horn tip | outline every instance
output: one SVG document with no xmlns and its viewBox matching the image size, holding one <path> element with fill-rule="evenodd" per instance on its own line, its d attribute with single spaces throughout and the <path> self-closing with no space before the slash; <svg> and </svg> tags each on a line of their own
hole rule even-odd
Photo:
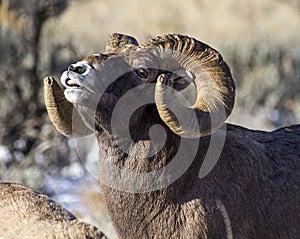
<svg viewBox="0 0 300 239">
<path fill-rule="evenodd" d="M 55 81 L 54 78 L 55 77 L 53 77 L 48 76 L 44 78 L 44 84 L 47 85 L 52 86 L 54 81 Z"/>
</svg>

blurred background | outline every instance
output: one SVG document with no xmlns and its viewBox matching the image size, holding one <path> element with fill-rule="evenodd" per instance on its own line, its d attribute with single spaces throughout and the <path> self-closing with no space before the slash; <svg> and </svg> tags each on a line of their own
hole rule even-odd
<svg viewBox="0 0 300 239">
<path fill-rule="evenodd" d="M 201 0 L 167 0 L 163 1 L 123 0 L 88 0 L 84 1 L 74 0 L 0 0 L 0 180 L 20 182 L 46 193 L 61 203 L 82 219 L 97 225 L 113 239 L 115 236 L 101 198 L 96 179 L 97 156 L 98 152 L 92 138 L 84 139 L 79 143 L 60 135 L 51 124 L 45 110 L 43 99 L 43 78 L 47 75 L 53 75 L 58 79 L 69 64 L 80 60 L 83 56 L 103 51 L 108 33 L 119 32 L 134 36 L 141 42 L 160 34 L 169 33 L 179 33 L 192 36 L 218 49 L 230 67 L 237 85 L 237 95 L 235 109 L 228 121 L 253 129 L 272 130 L 279 127 L 300 122 L 300 0 L 225 0 L 221 1 Z"/>
</svg>

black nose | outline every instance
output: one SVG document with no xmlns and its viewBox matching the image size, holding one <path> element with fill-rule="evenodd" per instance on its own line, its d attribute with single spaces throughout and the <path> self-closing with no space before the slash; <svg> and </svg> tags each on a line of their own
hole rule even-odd
<svg viewBox="0 0 300 239">
<path fill-rule="evenodd" d="M 79 74 L 83 74 L 86 70 L 87 69 L 86 66 L 82 65 L 83 66 L 78 66 L 70 65 L 68 68 L 69 71 L 72 71 Z"/>
</svg>

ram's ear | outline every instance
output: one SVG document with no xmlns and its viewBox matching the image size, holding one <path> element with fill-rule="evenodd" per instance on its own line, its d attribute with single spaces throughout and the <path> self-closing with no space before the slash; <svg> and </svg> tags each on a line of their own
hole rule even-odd
<svg viewBox="0 0 300 239">
<path fill-rule="evenodd" d="M 110 35 L 109 34 L 106 45 L 105 54 L 114 54 L 121 53 L 129 49 L 129 48 L 136 47 L 139 45 L 137 40 L 134 37 L 126 35 L 119 33 L 114 33 Z"/>
<path fill-rule="evenodd" d="M 73 106 L 73 104 L 67 101 L 62 90 L 59 85 L 53 77 L 46 77 L 44 80 L 44 98 L 47 111 L 50 119 L 53 124 L 60 133 L 68 137 L 74 138 L 83 137 L 91 134 L 94 132 L 89 128 L 87 127 L 79 115 L 79 114 Z"/>
</svg>

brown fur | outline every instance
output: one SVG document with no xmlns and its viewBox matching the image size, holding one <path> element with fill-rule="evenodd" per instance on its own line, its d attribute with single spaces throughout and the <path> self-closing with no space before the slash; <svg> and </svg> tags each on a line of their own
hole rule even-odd
<svg viewBox="0 0 300 239">
<path fill-rule="evenodd" d="M 76 239 L 80 238 L 93 239 L 107 239 L 105 235 L 95 227 L 87 223 L 81 222 L 72 214 L 57 203 L 50 199 L 48 197 L 20 184 L 12 183 L 0 183 L 0 239 L 30 239 L 34 238 L 49 239 Z"/>
<path fill-rule="evenodd" d="M 118 191 L 103 184 L 101 186 L 114 224 L 121 238 L 225 238 L 228 233 L 227 226 L 232 232 L 233 238 L 298 238 L 299 232 L 299 218 L 300 208 L 299 204 L 300 166 L 300 126 L 294 126 L 281 129 L 271 133 L 250 130 L 232 125 L 228 125 L 225 147 L 215 167 L 205 178 L 200 179 L 198 175 L 209 141 L 208 136 L 201 140 L 197 156 L 188 171 L 174 183 L 163 189 L 157 191 L 145 193 L 130 193 Z M 119 151 L 110 146 L 109 136 L 101 134 L 99 138 L 99 145 L 106 151 L 110 151 L 110 161 L 115 160 L 116 164 L 122 157 L 119 167 L 128 168 L 142 171 L 146 168 L 150 171 L 164 165 L 169 159 L 160 157 L 172 154 L 170 145 L 166 146 L 160 154 L 156 156 L 159 166 L 151 163 L 156 160 L 145 160 L 131 157 L 126 157 Z M 230 225 L 225 219 L 220 208 L 218 202 L 222 204 L 226 210 Z M 99 170 L 100 178 L 104 171 L 100 162 Z M 169 140 L 168 144 L 178 144 L 177 138 L 173 143 Z"/>
</svg>

